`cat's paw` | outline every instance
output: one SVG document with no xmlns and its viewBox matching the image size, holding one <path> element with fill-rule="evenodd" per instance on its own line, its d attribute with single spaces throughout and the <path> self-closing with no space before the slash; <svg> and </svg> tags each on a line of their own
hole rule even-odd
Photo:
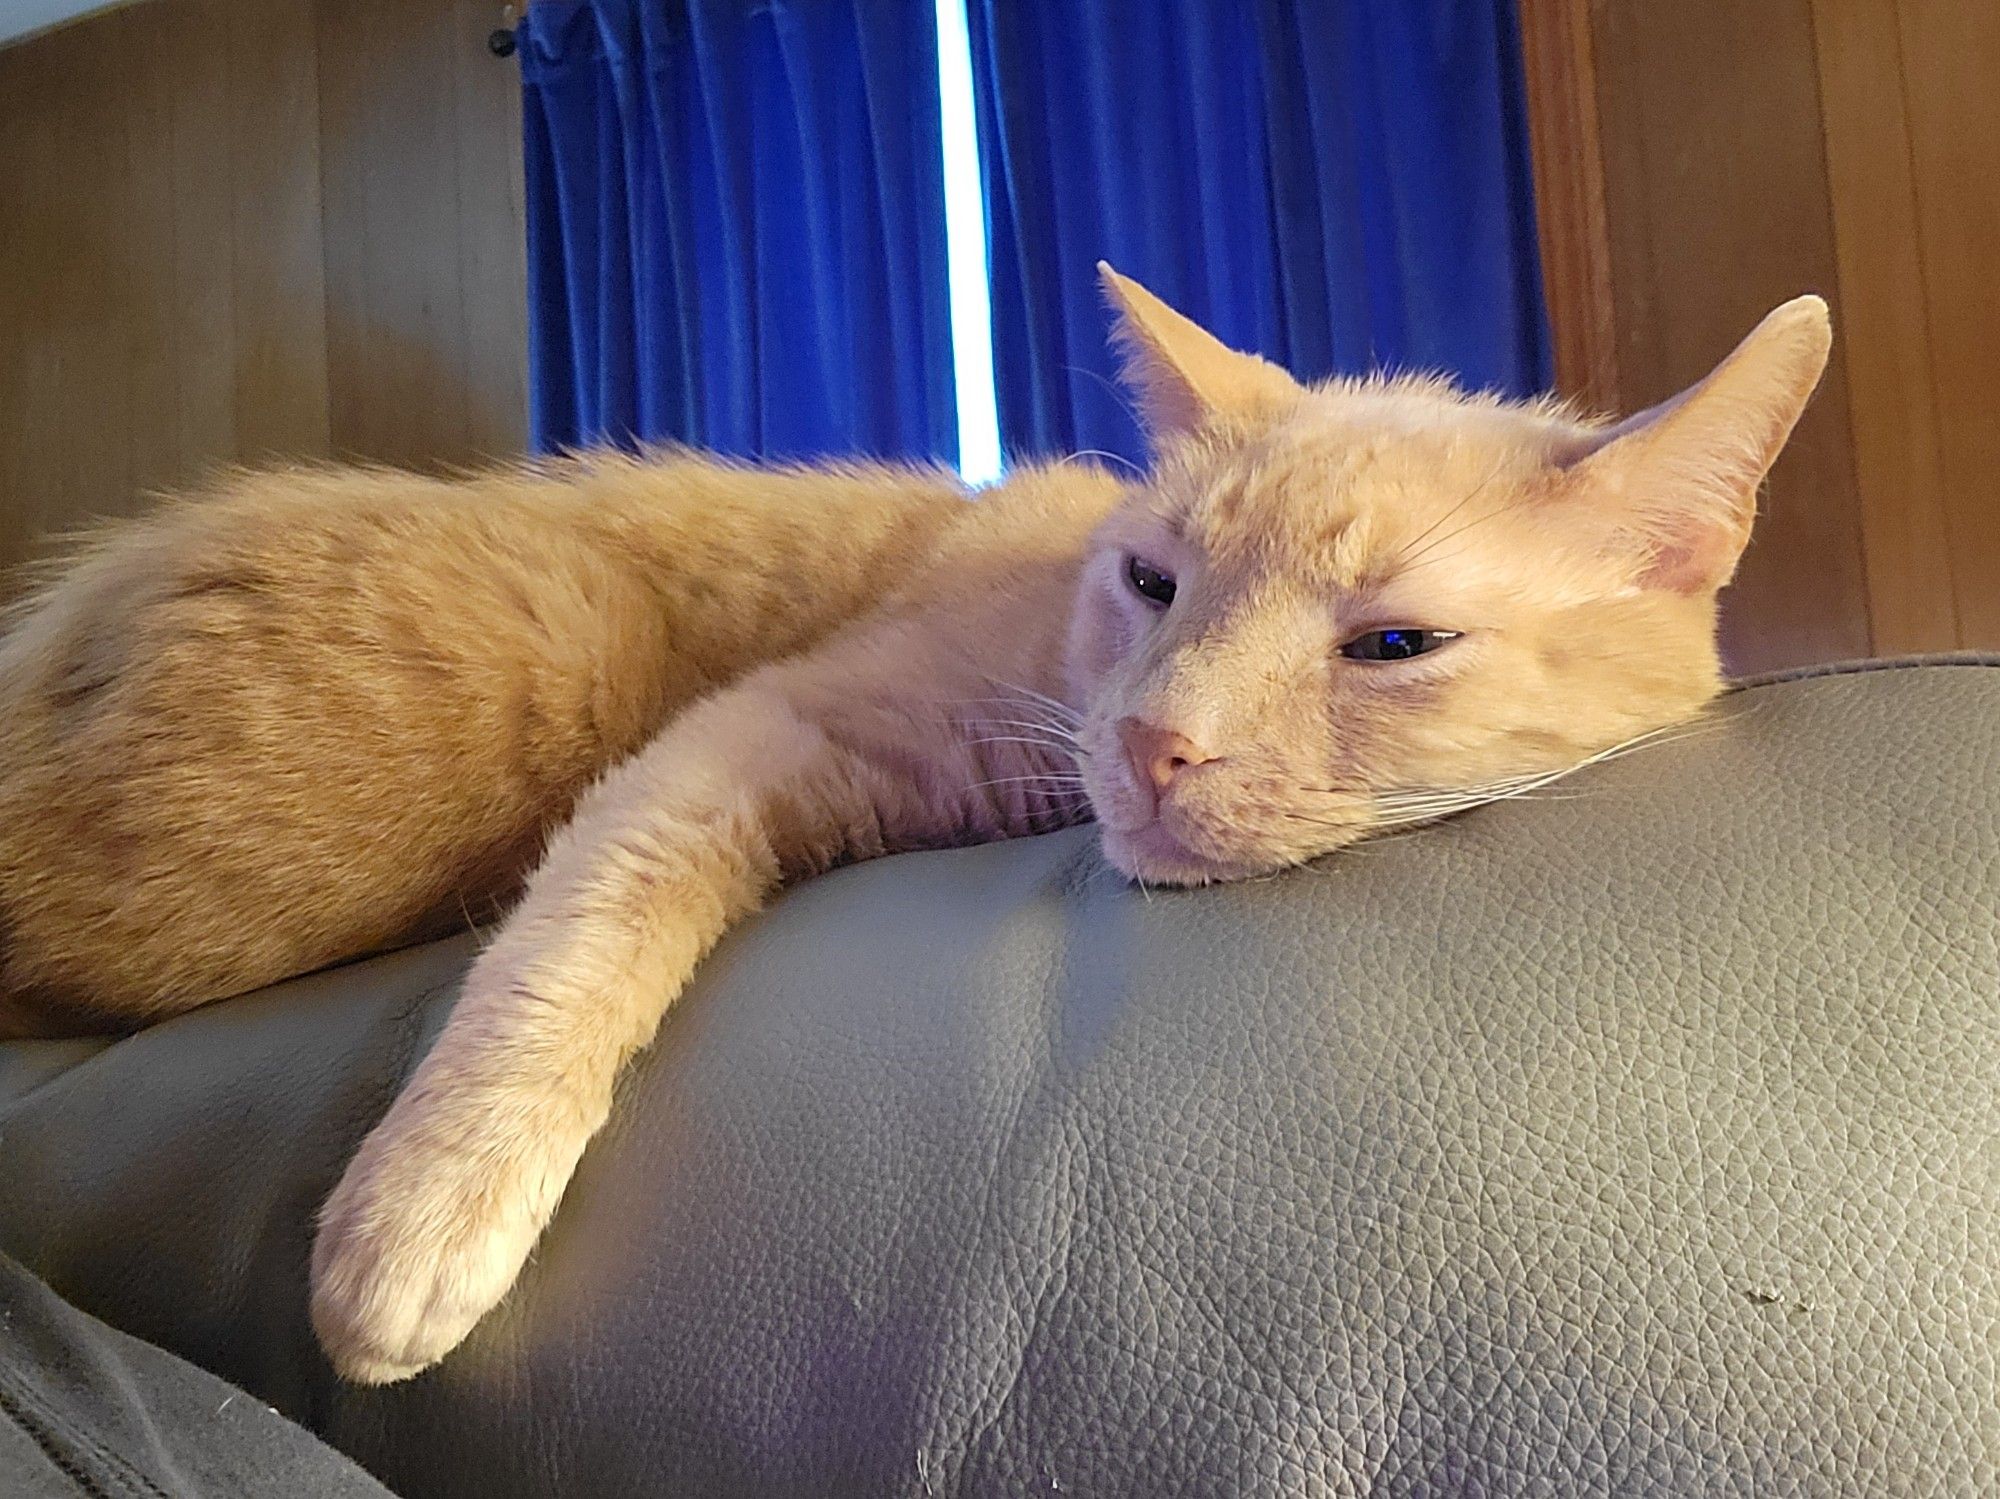
<svg viewBox="0 0 2000 1499">
<path fill-rule="evenodd" d="M 481 1137 L 481 1129 L 454 1132 L 406 1125 L 393 1113 L 367 1140 L 322 1210 L 312 1257 L 311 1319 L 318 1339 L 341 1376 L 356 1383 L 385 1384 L 416 1375 L 452 1351 L 513 1284 L 548 1214 L 536 1181 L 550 1163 L 526 1158 L 519 1141 Z"/>
</svg>

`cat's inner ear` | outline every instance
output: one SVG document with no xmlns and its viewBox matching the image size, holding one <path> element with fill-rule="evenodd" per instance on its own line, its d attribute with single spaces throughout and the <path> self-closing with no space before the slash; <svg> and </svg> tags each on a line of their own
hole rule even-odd
<svg viewBox="0 0 2000 1499">
<path fill-rule="evenodd" d="M 1100 261 L 1097 268 L 1103 290 L 1116 315 L 1113 338 L 1126 382 L 1137 399 L 1143 424 L 1154 437 L 1189 432 L 1218 418 L 1242 421 L 1269 415 L 1298 395 L 1300 388 L 1287 372 L 1259 357 L 1234 350 L 1138 284 Z"/>
<path fill-rule="evenodd" d="M 1808 294 L 1773 310 L 1705 379 L 1655 408 L 1596 434 L 1566 459 L 1569 484 L 1592 515 L 1610 524 L 1615 542 L 1640 557 L 1640 585 L 1691 594 L 1715 591 L 1728 581 L 1749 539 L 1759 487 L 1796 424 L 1823 373 L 1832 341 L 1827 303 Z"/>
</svg>

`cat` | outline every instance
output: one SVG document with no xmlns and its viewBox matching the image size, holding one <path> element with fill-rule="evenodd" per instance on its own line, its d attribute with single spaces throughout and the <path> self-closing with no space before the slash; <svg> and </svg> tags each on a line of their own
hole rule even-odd
<svg viewBox="0 0 2000 1499">
<path fill-rule="evenodd" d="M 1136 482 L 1081 463 L 1025 466 L 971 504 L 937 475 L 847 470 L 823 482 L 884 488 L 887 520 L 850 488 L 837 522 L 809 514 L 820 482 L 668 460 L 649 492 L 684 538 L 737 486 L 785 483 L 780 566 L 736 554 L 758 600 L 720 665 L 656 628 L 638 645 L 596 623 L 548 669 L 589 681 L 596 649 L 671 652 L 663 676 L 574 755 L 612 766 L 584 791 L 585 772 L 531 783 L 492 842 L 512 854 L 571 806 L 512 911 L 474 963 L 445 1029 L 325 1202 L 312 1255 L 312 1319 L 322 1345 L 345 1378 L 374 1384 L 408 1377 L 445 1356 L 507 1291 L 609 1107 L 613 1081 L 721 934 L 788 882 L 878 853 L 1007 837 L 1094 819 L 1107 863 L 1142 884 L 1187 886 L 1268 874 L 1358 840 L 1519 791 L 1700 712 L 1723 685 L 1715 641 L 1717 598 L 1748 540 L 1758 489 L 1821 376 L 1832 338 L 1825 303 L 1805 296 L 1772 312 L 1702 383 L 1615 427 L 1413 376 L 1301 384 L 1272 364 L 1231 349 L 1110 267 L 1099 267 L 1153 460 Z M 483 553 L 417 563 L 446 579 L 421 597 L 498 642 L 469 683 L 439 662 L 435 691 L 491 733 L 497 712 L 482 696 L 526 640 L 539 651 L 537 551 L 588 520 L 581 504 L 541 530 L 496 586 Z M 230 710 L 294 717 L 335 748 L 316 773 L 365 782 L 405 729 L 410 703 L 385 694 L 372 736 L 326 725 L 377 706 L 361 691 L 316 696 L 294 662 L 253 655 L 271 690 Z M 95 663 L 63 677 L 85 694 L 115 691 L 79 617 L 116 599 L 64 596 L 72 577 L 36 604 L 17 629 L 43 630 L 34 652 Z M 373 596 L 320 636 L 322 655 L 391 651 Z M 442 865 L 404 880 L 410 911 L 462 876 Z M 640 571 L 665 591 L 699 588 L 699 574 L 658 558 Z M 198 740 L 218 778 L 258 735 Z M 770 626 L 771 588 L 809 594 L 795 618 Z M 324 537 L 323 592 L 345 557 L 338 523 Z M 450 786 L 456 770 L 432 766 L 397 784 Z M 125 838 L 145 843 L 148 809 L 132 805 Z M 705 497 L 681 509 L 661 497 L 698 481 Z M 423 745 L 459 742 L 418 714 Z M 0 908 L 31 874 L 0 874 Z M 252 926 L 283 926 L 284 912 L 250 913 Z M 617 471 L 641 491 L 646 465 Z M 645 537 L 643 503 L 623 523 Z M 165 524 L 196 527 L 200 507 Z"/>
</svg>

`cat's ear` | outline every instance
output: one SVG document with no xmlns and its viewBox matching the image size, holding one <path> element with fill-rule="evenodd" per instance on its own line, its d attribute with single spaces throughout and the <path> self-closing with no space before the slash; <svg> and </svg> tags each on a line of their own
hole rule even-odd
<svg viewBox="0 0 2000 1499">
<path fill-rule="evenodd" d="M 1690 595 L 1716 590 L 1728 581 L 1749 539 L 1759 486 L 1783 447 L 1823 374 L 1832 341 L 1827 304 L 1811 294 L 1786 303 L 1770 313 L 1708 377 L 1664 403 L 1593 436 L 1568 462 L 1570 478 L 1596 514 L 1612 519 L 1620 542 L 1635 544 L 1644 560 L 1640 583 Z"/>
<path fill-rule="evenodd" d="M 1154 437 L 1189 432 L 1215 418 L 1246 420 L 1270 413 L 1297 395 L 1300 388 L 1285 371 L 1263 359 L 1231 349 L 1143 287 L 1100 261 L 1097 267 L 1102 288 L 1116 315 L 1113 337 L 1125 379 L 1138 401 L 1143 424 Z"/>
</svg>

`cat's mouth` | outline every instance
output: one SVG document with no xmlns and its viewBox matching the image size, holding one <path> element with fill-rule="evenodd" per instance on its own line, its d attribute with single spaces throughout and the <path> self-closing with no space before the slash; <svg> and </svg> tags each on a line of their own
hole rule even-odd
<svg viewBox="0 0 2000 1499">
<path fill-rule="evenodd" d="M 1157 821 L 1135 830 L 1122 830 L 1105 824 L 1101 829 L 1100 841 L 1107 860 L 1125 876 L 1145 885 L 1194 886 L 1241 878 L 1249 873 L 1197 855 Z"/>
<path fill-rule="evenodd" d="M 1239 880 L 1271 872 L 1276 864 L 1248 862 L 1202 851 L 1186 834 L 1170 827 L 1166 818 L 1154 817 L 1135 826 L 1100 821 L 1100 843 L 1107 861 L 1129 878 L 1143 885 L 1188 887 Z"/>
</svg>

